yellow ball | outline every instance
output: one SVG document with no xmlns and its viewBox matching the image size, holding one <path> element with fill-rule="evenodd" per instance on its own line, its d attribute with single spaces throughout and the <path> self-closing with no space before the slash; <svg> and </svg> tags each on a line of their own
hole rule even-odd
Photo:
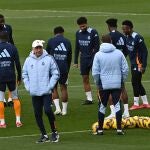
<svg viewBox="0 0 150 150">
<path fill-rule="evenodd" d="M 142 117 L 139 117 L 138 123 L 137 123 L 139 128 L 150 128 L 150 118 L 149 117 L 145 117 L 141 116 Z"/>
<path fill-rule="evenodd" d="M 111 128 L 113 123 L 113 119 L 106 119 L 104 120 L 103 129 L 110 129 Z"/>
<path fill-rule="evenodd" d="M 112 127 L 113 129 L 117 129 L 117 125 L 116 120 L 115 118 L 111 119 L 113 120 Z M 124 128 L 126 123 L 125 119 L 122 118 L 121 126 L 123 130 L 123 128 Z"/>
<path fill-rule="evenodd" d="M 137 126 L 138 124 L 139 116 L 134 116 L 132 117 L 133 119 L 136 123 Z"/>
<path fill-rule="evenodd" d="M 136 121 L 132 118 L 134 117 L 127 117 L 129 118 L 125 118 L 125 123 L 126 121 L 125 126 L 127 128 L 135 128 L 136 126 Z"/>
<path fill-rule="evenodd" d="M 98 127 L 98 122 L 96 122 L 92 124 L 92 133 L 95 134 Z"/>
</svg>

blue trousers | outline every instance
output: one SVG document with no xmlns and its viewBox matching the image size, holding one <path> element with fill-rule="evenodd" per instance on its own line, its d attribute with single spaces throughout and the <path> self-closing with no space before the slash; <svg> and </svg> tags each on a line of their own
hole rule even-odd
<svg viewBox="0 0 150 150">
<path fill-rule="evenodd" d="M 121 89 L 113 89 L 111 90 L 105 90 L 99 91 L 100 98 L 99 107 L 98 115 L 99 123 L 99 129 L 102 130 L 103 130 L 103 126 L 105 114 L 106 109 L 108 100 L 110 95 L 112 96 L 112 100 L 115 108 L 116 115 L 117 129 L 121 129 L 122 113 L 121 109 L 120 100 Z"/>
<path fill-rule="evenodd" d="M 43 117 L 43 109 L 44 107 L 44 111 L 48 118 L 52 132 L 55 132 L 56 128 L 55 130 L 55 123 L 54 125 L 55 119 L 55 117 L 51 107 L 52 96 L 49 94 L 50 95 L 36 96 L 32 96 L 32 103 L 33 105 L 35 118 L 38 126 L 40 130 L 42 135 L 46 135 L 45 125 L 44 127 L 44 125 L 42 115 Z"/>
</svg>

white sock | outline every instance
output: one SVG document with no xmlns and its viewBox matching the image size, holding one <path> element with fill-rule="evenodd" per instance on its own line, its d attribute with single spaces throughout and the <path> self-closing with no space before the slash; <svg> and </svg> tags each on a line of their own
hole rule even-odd
<svg viewBox="0 0 150 150">
<path fill-rule="evenodd" d="M 8 99 L 8 102 L 12 101 L 12 98 L 10 96 Z"/>
<path fill-rule="evenodd" d="M 87 98 L 88 99 L 86 100 L 93 101 L 92 96 L 92 92 L 90 91 L 86 92 L 85 93 Z"/>
<path fill-rule="evenodd" d="M 6 99 L 4 97 L 4 103 L 6 103 Z"/>
<path fill-rule="evenodd" d="M 148 104 L 147 96 L 145 95 L 143 96 L 141 96 L 141 98 L 143 102 L 143 104 Z"/>
<path fill-rule="evenodd" d="M 0 119 L 0 123 L 1 125 L 5 124 L 5 119 Z"/>
<path fill-rule="evenodd" d="M 115 109 L 114 105 L 110 105 L 111 114 L 115 114 Z"/>
<path fill-rule="evenodd" d="M 62 102 L 62 112 L 67 112 L 67 108 L 68 102 Z"/>
<path fill-rule="evenodd" d="M 20 124 L 21 120 L 20 122 L 20 116 L 16 116 L 16 123 L 19 122 Z"/>
<path fill-rule="evenodd" d="M 57 111 L 61 111 L 59 103 L 59 99 L 54 99 L 53 101 L 55 105 Z"/>
<path fill-rule="evenodd" d="M 48 138 L 48 135 L 44 135 L 44 137 Z"/>
<path fill-rule="evenodd" d="M 134 105 L 140 106 L 139 105 L 139 97 L 134 97 Z"/>
<path fill-rule="evenodd" d="M 124 114 L 129 113 L 128 104 L 124 104 Z"/>
</svg>

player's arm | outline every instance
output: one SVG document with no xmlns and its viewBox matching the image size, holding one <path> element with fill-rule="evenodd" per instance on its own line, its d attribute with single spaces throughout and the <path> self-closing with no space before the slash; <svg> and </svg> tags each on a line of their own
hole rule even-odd
<svg viewBox="0 0 150 150">
<path fill-rule="evenodd" d="M 46 51 L 49 53 L 47 54 L 51 54 L 51 46 L 50 41 L 49 39 L 46 47 Z"/>
<path fill-rule="evenodd" d="M 14 59 L 15 63 L 18 76 L 17 75 L 17 80 L 18 86 L 21 82 L 21 66 L 19 58 L 18 50 L 15 48 L 14 47 L 15 58 Z"/>
<path fill-rule="evenodd" d="M 80 49 L 79 46 L 77 35 L 77 34 L 76 32 L 76 37 L 75 48 L 74 61 L 74 67 L 78 67 L 78 63 L 79 49 Z"/>
<path fill-rule="evenodd" d="M 15 45 L 14 44 L 14 43 L 12 35 L 12 28 L 13 27 L 9 26 L 10 33 L 9 38 L 11 39 L 9 39 L 11 44 Z"/>
<path fill-rule="evenodd" d="M 100 41 L 98 33 L 96 30 L 93 30 L 93 42 L 92 40 L 93 44 L 93 52 L 94 54 L 99 51 Z"/>
<path fill-rule="evenodd" d="M 144 73 L 147 66 L 147 61 L 148 51 L 143 38 L 139 39 L 139 50 L 141 54 L 141 61 L 142 65 L 141 72 Z"/>
<path fill-rule="evenodd" d="M 71 64 L 72 58 L 72 47 L 70 42 L 69 41 L 69 45 L 68 58 L 68 72 L 69 72 Z"/>
</svg>

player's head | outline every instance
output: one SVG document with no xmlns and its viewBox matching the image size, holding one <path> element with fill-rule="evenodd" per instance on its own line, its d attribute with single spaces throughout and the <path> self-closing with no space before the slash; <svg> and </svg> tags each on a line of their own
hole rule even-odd
<svg viewBox="0 0 150 150">
<path fill-rule="evenodd" d="M 111 19 L 107 19 L 106 22 L 108 26 L 113 27 L 117 27 L 117 19 L 113 18 L 109 18 Z"/>
<path fill-rule="evenodd" d="M 5 20 L 3 15 L 1 13 L 0 16 L 0 28 L 1 30 L 4 26 Z"/>
<path fill-rule="evenodd" d="M 77 19 L 77 23 L 79 26 L 80 30 L 85 31 L 86 31 L 87 27 L 87 18 L 85 17 L 80 17 Z"/>
<path fill-rule="evenodd" d="M 33 41 L 32 45 L 32 49 L 35 56 L 36 54 L 36 57 L 40 57 L 43 53 L 43 43 L 45 43 L 45 41 L 41 40 L 36 40 L 34 41 Z"/>
<path fill-rule="evenodd" d="M 130 35 L 133 31 L 133 24 L 130 20 L 126 20 L 122 22 L 122 29 L 124 34 L 126 35 Z"/>
<path fill-rule="evenodd" d="M 101 39 L 102 43 L 112 43 L 111 36 L 108 34 L 104 35 L 103 35 Z"/>
<path fill-rule="evenodd" d="M 59 34 L 63 34 L 64 32 L 64 28 L 62 26 L 58 26 L 54 28 L 54 35 Z"/>
<path fill-rule="evenodd" d="M 8 38 L 9 40 L 8 36 L 9 37 L 7 32 L 3 31 L 1 32 L 0 33 L 0 42 L 8 42 Z"/>
</svg>

